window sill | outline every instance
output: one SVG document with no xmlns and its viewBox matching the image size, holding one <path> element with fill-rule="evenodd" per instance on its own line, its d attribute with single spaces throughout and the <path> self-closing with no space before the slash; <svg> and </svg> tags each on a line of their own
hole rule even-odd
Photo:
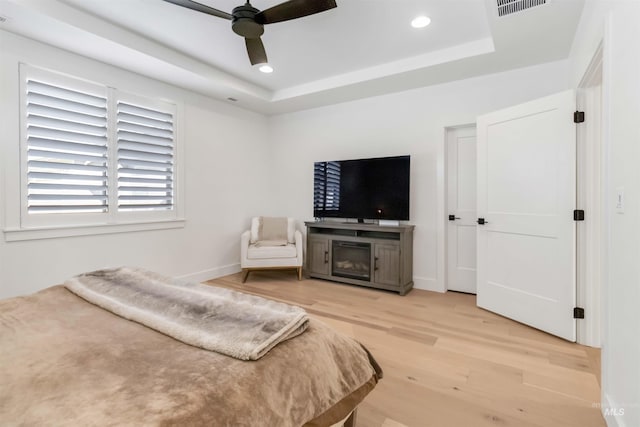
<svg viewBox="0 0 640 427">
<path fill-rule="evenodd" d="M 8 229 L 4 229 L 4 237 L 6 242 L 57 238 L 106 234 L 125 233 L 143 231 L 182 228 L 185 226 L 185 219 L 177 219 L 175 220 L 152 221 L 128 223 L 108 224 L 99 224 L 70 226 Z"/>
</svg>

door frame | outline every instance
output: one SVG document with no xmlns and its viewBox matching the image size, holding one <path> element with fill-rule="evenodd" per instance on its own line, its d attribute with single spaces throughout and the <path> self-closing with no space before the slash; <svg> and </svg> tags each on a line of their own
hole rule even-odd
<svg viewBox="0 0 640 427">
<path fill-rule="evenodd" d="M 603 284 L 607 274 L 606 255 L 607 233 L 606 186 L 607 172 L 606 168 L 607 156 L 607 148 L 605 143 L 606 121 L 606 90 L 603 76 L 604 60 L 603 44 L 601 40 L 578 86 L 576 104 L 581 111 L 586 111 L 586 122 L 577 128 L 578 170 L 577 183 L 578 181 L 577 201 L 586 212 L 585 217 L 599 215 L 596 221 L 586 221 L 578 226 L 577 237 L 577 276 L 576 289 L 577 305 L 585 309 L 585 319 L 577 321 L 577 343 L 599 348 L 603 343 L 604 312 L 602 306 Z M 443 134 L 441 152 L 443 156 L 437 163 L 437 182 L 439 205 L 438 212 L 440 219 L 437 229 L 438 252 L 444 256 L 437 263 L 438 277 L 442 278 L 441 292 L 448 291 L 447 262 L 447 239 L 448 209 L 446 197 L 447 185 L 447 152 L 448 134 L 452 129 L 475 126 L 474 122 L 443 126 Z M 599 129 L 584 130 L 584 124 L 589 125 L 590 121 L 589 117 L 600 117 Z M 598 97 L 594 92 L 594 85 L 600 84 L 602 89 Z M 598 180 L 584 178 L 598 176 Z M 591 159 L 587 163 L 585 157 Z"/>
<path fill-rule="evenodd" d="M 585 309 L 585 319 L 578 321 L 576 333 L 577 343 L 600 348 L 602 340 L 601 306 L 602 278 L 605 273 L 603 264 L 604 258 L 602 246 L 606 239 L 606 221 L 604 207 L 605 200 L 603 176 L 605 156 L 602 135 L 602 91 L 596 87 L 602 87 L 602 75 L 603 53 L 601 44 L 596 51 L 576 91 L 576 105 L 580 111 L 586 111 L 587 120 L 577 128 L 577 193 L 576 207 L 586 211 L 586 216 L 594 219 L 578 225 L 576 237 L 577 252 L 576 267 L 576 305 Z M 475 122 L 444 127 L 442 172 L 438 174 L 442 180 L 440 192 L 443 205 L 440 224 L 443 259 L 441 265 L 444 291 L 448 291 L 448 275 L 446 266 L 448 262 L 448 206 L 446 196 L 448 186 L 447 175 L 447 147 L 449 134 L 456 129 L 475 126 Z M 601 120 L 593 120 L 588 117 L 599 117 Z"/>
<path fill-rule="evenodd" d="M 448 144 L 450 134 L 457 130 L 467 128 L 476 128 L 476 124 L 475 122 L 469 123 L 451 126 L 445 126 L 444 131 L 443 152 L 444 156 L 442 178 L 443 182 L 441 190 L 444 210 L 442 217 L 441 225 L 443 232 L 442 240 L 443 244 L 443 257 L 442 272 L 444 292 L 449 291 L 449 279 L 448 268 L 447 268 L 449 260 L 448 251 L 449 227 L 448 214 L 449 210 L 447 194 L 448 188 Z"/>
<path fill-rule="evenodd" d="M 577 209 L 585 209 L 585 221 L 577 224 L 577 272 L 576 306 L 585 308 L 585 318 L 577 321 L 577 343 L 599 348 L 602 343 L 602 316 L 601 301 L 603 277 L 605 273 L 603 245 L 606 241 L 605 178 L 604 174 L 606 157 L 604 152 L 603 135 L 603 98 L 602 94 L 603 74 L 603 47 L 601 42 L 593 56 L 578 86 L 576 103 L 578 111 L 585 111 L 585 122 L 577 126 Z"/>
</svg>

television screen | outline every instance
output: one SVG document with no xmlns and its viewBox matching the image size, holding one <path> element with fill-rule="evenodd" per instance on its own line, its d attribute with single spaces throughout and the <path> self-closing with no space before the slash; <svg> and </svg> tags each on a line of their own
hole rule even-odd
<svg viewBox="0 0 640 427">
<path fill-rule="evenodd" d="M 314 217 L 329 217 L 371 219 L 409 220 L 409 212 L 410 156 L 391 157 L 338 161 L 316 162 L 314 166 Z"/>
</svg>

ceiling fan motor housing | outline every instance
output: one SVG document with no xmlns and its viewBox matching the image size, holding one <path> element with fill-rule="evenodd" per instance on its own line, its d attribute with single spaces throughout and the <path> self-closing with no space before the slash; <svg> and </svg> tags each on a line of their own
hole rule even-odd
<svg viewBox="0 0 640 427">
<path fill-rule="evenodd" d="M 235 7 L 232 12 L 232 30 L 239 35 L 246 38 L 259 38 L 264 32 L 264 26 L 256 22 L 255 15 L 260 11 L 247 3 L 244 5 Z"/>
<path fill-rule="evenodd" d="M 249 59 L 252 65 L 267 63 L 267 57 L 264 46 L 260 37 L 264 32 L 264 25 L 291 20 L 322 12 L 337 7 L 336 0 L 288 0 L 262 11 L 255 8 L 251 5 L 249 0 L 243 5 L 235 7 L 231 14 L 202 4 L 192 0 L 163 0 L 166 2 L 199 12 L 227 20 L 231 20 L 233 31 L 244 38 Z M 498 0 L 502 1 L 517 1 L 515 0 Z M 533 0 L 516 0 L 520 1 L 535 1 Z M 534 0 L 538 1 L 548 1 L 546 0 Z"/>
</svg>

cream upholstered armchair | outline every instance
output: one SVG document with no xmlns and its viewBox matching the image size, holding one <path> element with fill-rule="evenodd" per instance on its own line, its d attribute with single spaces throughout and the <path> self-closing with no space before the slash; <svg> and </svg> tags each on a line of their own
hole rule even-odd
<svg viewBox="0 0 640 427">
<path fill-rule="evenodd" d="M 277 269 L 296 269 L 300 281 L 302 277 L 303 251 L 302 233 L 295 226 L 295 220 L 290 218 L 254 217 L 251 222 L 251 229 L 244 232 L 241 237 L 241 267 L 243 271 L 242 282 L 245 282 L 250 272 L 254 270 Z"/>
</svg>

